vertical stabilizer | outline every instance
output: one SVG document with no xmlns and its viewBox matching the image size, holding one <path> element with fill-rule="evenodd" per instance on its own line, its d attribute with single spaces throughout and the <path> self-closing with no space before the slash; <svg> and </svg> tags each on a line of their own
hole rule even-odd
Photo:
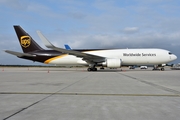
<svg viewBox="0 0 180 120">
<path fill-rule="evenodd" d="M 31 36 L 27 33 L 19 26 L 15 25 L 14 28 L 16 32 L 17 36 L 19 40 L 19 42 L 21 46 L 24 53 L 32 52 L 35 51 L 39 50 L 43 50 L 43 48 L 42 48 L 35 42 Z"/>
<path fill-rule="evenodd" d="M 64 45 L 67 50 L 71 50 L 71 47 L 67 44 Z"/>
</svg>

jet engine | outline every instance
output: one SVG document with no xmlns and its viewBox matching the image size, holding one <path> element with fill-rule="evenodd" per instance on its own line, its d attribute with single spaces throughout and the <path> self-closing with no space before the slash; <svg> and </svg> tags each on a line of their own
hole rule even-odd
<svg viewBox="0 0 180 120">
<path fill-rule="evenodd" d="M 156 67 L 165 67 L 167 65 L 165 64 L 160 64 Z"/>
<path fill-rule="evenodd" d="M 113 59 L 108 58 L 107 60 L 106 58 L 106 62 L 102 65 L 105 66 L 106 66 L 110 68 L 117 68 L 121 67 L 121 63 L 122 63 L 121 59 L 111 58 Z"/>
</svg>

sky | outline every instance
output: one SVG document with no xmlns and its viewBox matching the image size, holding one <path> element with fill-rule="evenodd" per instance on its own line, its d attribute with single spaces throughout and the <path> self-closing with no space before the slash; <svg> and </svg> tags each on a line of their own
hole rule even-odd
<svg viewBox="0 0 180 120">
<path fill-rule="evenodd" d="M 15 56 L 5 53 L 4 50 L 11 50 L 19 52 L 23 52 L 21 48 L 14 30 L 13 25 L 20 25 L 25 31 L 29 33 L 34 40 L 43 48 L 47 49 L 37 35 L 36 31 L 39 30 L 55 45 L 59 47 L 64 47 L 64 44 L 69 44 L 72 48 L 77 49 L 112 48 L 159 48 L 168 50 L 177 55 L 178 59 L 172 63 L 180 63 L 180 1 L 178 0 L 0 0 L 0 64 L 10 65 L 15 64 L 24 65 L 35 65 L 40 63 L 34 63 L 31 61 L 20 59 Z"/>
</svg>

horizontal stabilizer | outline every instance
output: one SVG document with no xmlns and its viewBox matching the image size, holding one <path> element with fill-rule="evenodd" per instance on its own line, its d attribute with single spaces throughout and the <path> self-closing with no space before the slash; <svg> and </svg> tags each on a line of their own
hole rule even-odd
<svg viewBox="0 0 180 120">
<path fill-rule="evenodd" d="M 23 57 L 24 56 L 31 57 L 35 57 L 37 55 L 33 55 L 26 53 L 22 53 L 8 50 L 6 50 L 4 51 L 10 54 L 14 55 L 18 57 Z"/>
</svg>

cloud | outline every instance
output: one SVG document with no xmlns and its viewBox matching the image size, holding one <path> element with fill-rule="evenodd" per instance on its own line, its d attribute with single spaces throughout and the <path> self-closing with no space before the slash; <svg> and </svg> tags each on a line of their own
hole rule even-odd
<svg viewBox="0 0 180 120">
<path fill-rule="evenodd" d="M 78 19 L 82 19 L 86 17 L 87 16 L 83 13 L 79 12 L 69 12 L 69 16 L 71 16 L 73 18 Z"/>
<path fill-rule="evenodd" d="M 0 0 L 1 6 L 2 4 L 4 8 L 5 7 L 9 8 L 13 10 L 26 10 L 26 9 L 28 5 L 26 1 L 18 0 Z"/>
<path fill-rule="evenodd" d="M 135 33 L 139 31 L 139 28 L 137 27 L 128 27 L 124 28 L 123 32 L 128 34 Z"/>
</svg>

